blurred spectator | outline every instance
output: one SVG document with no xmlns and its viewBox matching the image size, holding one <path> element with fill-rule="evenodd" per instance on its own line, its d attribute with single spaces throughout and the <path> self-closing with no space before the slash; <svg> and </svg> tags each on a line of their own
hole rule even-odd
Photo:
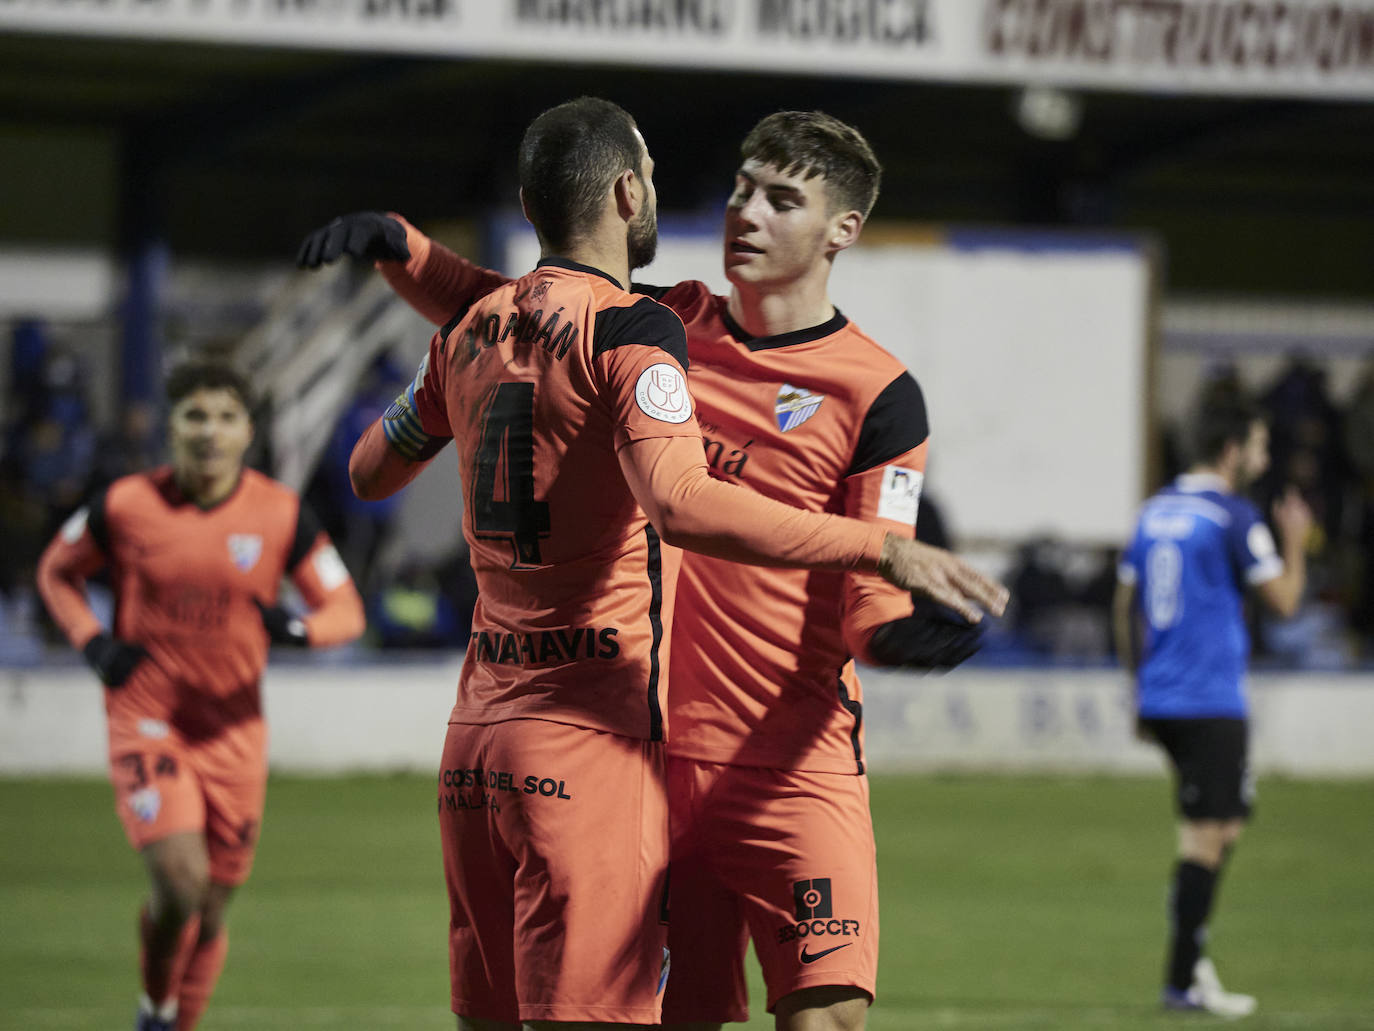
<svg viewBox="0 0 1374 1031">
<path fill-rule="evenodd" d="M 162 435 L 157 407 L 149 401 L 130 401 L 122 410 L 116 427 L 100 436 L 90 486 L 91 491 L 101 489 L 120 477 L 156 466 L 162 461 Z"/>
<path fill-rule="evenodd" d="M 1009 617 L 1016 647 L 1029 657 L 1062 661 L 1105 661 L 1111 654 L 1111 601 L 1115 586 L 1115 553 L 1109 549 L 1073 545 L 1047 535 L 1028 542 L 1021 549 L 1007 580 L 1013 597 Z"/>
<path fill-rule="evenodd" d="M 1270 425 L 1272 466 L 1269 473 L 1257 486 L 1257 496 L 1264 501 L 1263 511 L 1289 482 L 1299 487 L 1328 539 L 1339 535 L 1348 473 L 1341 414 L 1329 395 L 1325 371 L 1304 356 L 1295 354 L 1261 398 Z"/>
<path fill-rule="evenodd" d="M 403 388 L 406 378 L 384 352 L 377 357 L 364 375 L 354 399 L 340 417 L 307 492 L 307 498 L 335 542 L 347 566 L 365 593 L 375 587 L 375 561 L 403 500 L 401 493 L 380 501 L 362 501 L 354 494 L 348 474 L 349 457 L 356 442 L 369 425 L 383 414 Z"/>
<path fill-rule="evenodd" d="M 1352 494 L 1354 513 L 1350 523 L 1354 537 L 1351 566 L 1352 579 L 1351 618 L 1352 627 L 1363 639 L 1367 649 L 1374 647 L 1374 360 L 1370 360 L 1345 412 L 1344 439 L 1352 472 Z"/>
<path fill-rule="evenodd" d="M 16 398 L 21 415 L 17 423 L 7 427 L 6 461 L 10 463 L 19 491 L 44 510 L 42 540 L 81 502 L 94 461 L 96 440 L 86 399 L 84 376 L 74 356 L 63 351 L 49 349 L 34 393 Z"/>
</svg>

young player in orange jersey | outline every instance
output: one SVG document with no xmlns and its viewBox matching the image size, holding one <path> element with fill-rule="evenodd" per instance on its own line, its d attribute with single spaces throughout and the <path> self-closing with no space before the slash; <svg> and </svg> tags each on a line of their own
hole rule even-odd
<svg viewBox="0 0 1374 1031">
<path fill-rule="evenodd" d="M 248 389 L 241 376 L 224 366 L 200 362 L 174 369 L 167 384 L 172 465 L 117 480 L 65 524 L 41 557 L 37 584 L 51 614 L 106 686 L 110 768 L 118 814 L 130 842 L 144 856 L 151 892 L 139 918 L 143 993 L 136 1025 L 139 1031 L 187 1031 L 197 1025 L 227 955 L 226 904 L 251 871 L 267 783 L 266 737 L 259 686 L 270 642 L 327 647 L 357 638 L 365 628 L 362 603 L 332 543 L 293 491 L 242 464 L 253 433 Z M 114 627 L 104 629 L 85 600 L 85 580 L 103 568 L 109 571 L 116 602 Z M 290 575 L 312 611 L 297 618 L 276 604 L 282 576 Z"/>
<path fill-rule="evenodd" d="M 357 444 L 351 469 L 361 496 L 385 495 L 407 483 L 450 438 L 458 440 L 467 536 L 481 593 L 444 752 L 438 797 L 451 909 L 452 1003 L 462 1028 L 544 1027 L 551 1022 L 578 1022 L 578 1027 L 657 1023 L 668 962 L 665 900 L 669 843 L 663 712 L 678 554 L 672 544 L 716 557 L 843 577 L 850 570 L 935 592 L 975 616 L 978 603 L 999 609 L 1005 593 L 954 558 L 876 523 L 797 509 L 710 477 L 684 376 L 686 341 L 681 321 L 658 302 L 627 292 L 629 272 L 650 257 L 657 236 L 651 162 L 631 118 L 609 102 L 584 98 L 547 111 L 530 125 L 520 149 L 521 197 L 545 255 L 533 272 L 466 300 L 454 322 L 437 334 L 412 386 Z M 494 286 L 495 278 L 470 268 L 471 280 Z"/>
</svg>

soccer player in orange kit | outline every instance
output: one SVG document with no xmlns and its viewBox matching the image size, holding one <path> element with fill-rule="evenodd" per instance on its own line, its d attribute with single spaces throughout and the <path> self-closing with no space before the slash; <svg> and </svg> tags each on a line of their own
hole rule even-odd
<svg viewBox="0 0 1374 1031">
<path fill-rule="evenodd" d="M 139 917 L 143 990 L 136 1026 L 139 1031 L 190 1031 L 205 1008 L 228 953 L 225 906 L 251 869 L 264 807 L 267 767 L 260 683 L 271 641 L 317 648 L 358 638 L 365 626 L 362 602 L 331 541 L 293 491 L 243 465 L 253 433 L 248 385 L 233 369 L 215 363 L 193 363 L 174 369 L 167 383 L 172 465 L 121 478 L 68 520 L 39 560 L 38 586 L 48 609 L 106 686 L 110 771 L 119 816 L 131 845 L 143 854 L 151 893 Z M 85 598 L 85 579 L 108 568 L 116 600 L 114 627 L 102 628 Z M 289 575 L 312 610 L 299 618 L 276 604 L 282 576 Z"/>
<path fill-rule="evenodd" d="M 631 118 L 609 102 L 585 98 L 546 111 L 528 128 L 520 149 L 521 201 L 540 238 L 543 257 L 534 271 L 512 282 L 466 265 L 455 270 L 473 289 L 453 321 L 436 335 L 412 386 L 358 442 L 351 469 L 360 496 L 381 496 L 403 487 L 450 438 L 458 442 L 467 535 L 481 591 L 439 775 L 439 804 L 451 909 L 452 1004 L 462 1028 L 486 1029 L 576 1021 L 581 1026 L 657 1023 L 668 965 L 666 895 L 669 842 L 663 708 L 673 610 L 679 545 L 715 558 L 789 568 L 796 577 L 881 573 L 901 586 L 932 592 L 977 619 L 978 603 L 1000 611 L 1006 593 L 949 554 L 920 545 L 882 523 L 791 507 L 711 477 L 685 380 L 686 340 L 681 321 L 666 306 L 626 291 L 630 271 L 652 256 L 656 225 L 651 161 Z"/>
</svg>

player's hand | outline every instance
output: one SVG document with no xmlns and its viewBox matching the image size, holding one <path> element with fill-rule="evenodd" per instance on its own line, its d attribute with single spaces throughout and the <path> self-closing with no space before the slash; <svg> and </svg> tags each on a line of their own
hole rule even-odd
<svg viewBox="0 0 1374 1031">
<path fill-rule="evenodd" d="M 84 645 L 82 651 L 86 661 L 105 685 L 115 690 L 123 686 L 137 666 L 147 657 L 148 653 L 143 647 L 119 639 L 107 633 L 99 633 Z"/>
<path fill-rule="evenodd" d="M 306 236 L 297 253 L 296 262 L 299 267 L 312 269 L 335 261 L 344 254 L 360 260 L 407 260 L 410 256 L 405 227 L 393 217 L 379 212 L 358 212 L 335 218 L 325 226 L 315 230 Z"/>
<path fill-rule="evenodd" d="M 1314 521 L 1313 513 L 1298 490 L 1290 485 L 1275 502 L 1272 509 L 1275 522 L 1284 543 L 1305 543 Z"/>
<path fill-rule="evenodd" d="M 911 616 L 884 624 L 873 633 L 868 646 L 871 655 L 880 665 L 926 670 L 945 670 L 952 669 L 976 653 L 981 644 L 983 631 L 982 625 L 969 622 L 953 610 L 922 597 L 914 596 L 916 611 Z"/>
<path fill-rule="evenodd" d="M 259 609 L 264 627 L 274 643 L 300 647 L 308 647 L 310 642 L 305 622 L 299 617 L 280 606 L 268 606 L 255 599 L 255 603 Z"/>
<path fill-rule="evenodd" d="M 979 572 L 951 552 L 889 533 L 884 541 L 878 571 L 885 579 L 899 587 L 927 597 L 953 610 L 971 624 L 981 622 L 984 610 L 1000 617 L 1004 611 L 1010 594 L 1007 588 Z"/>
</svg>

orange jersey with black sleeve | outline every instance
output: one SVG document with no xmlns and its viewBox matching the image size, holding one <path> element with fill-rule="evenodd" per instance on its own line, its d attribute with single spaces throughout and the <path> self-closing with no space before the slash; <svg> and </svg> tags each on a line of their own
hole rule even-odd
<svg viewBox="0 0 1374 1031">
<path fill-rule="evenodd" d="M 119 479 L 67 521 L 39 560 L 38 585 L 47 607 L 74 647 L 79 649 L 103 629 L 85 599 L 84 581 L 107 568 L 115 600 L 113 635 L 148 652 L 122 687 L 106 690 L 106 708 L 112 725 L 129 719 L 166 720 L 190 741 L 208 740 L 261 717 L 260 683 L 270 643 L 257 603 L 275 604 L 283 575 L 290 575 L 311 610 L 304 618 L 311 645 L 338 644 L 359 636 L 364 628 L 362 603 L 345 566 L 319 523 L 291 489 L 251 469 L 244 470 L 232 494 L 211 508 L 202 509 L 182 495 L 168 466 Z"/>
<path fill-rule="evenodd" d="M 805 510 L 838 513 L 881 524 L 891 532 L 912 538 L 924 473 L 928 430 L 922 391 L 901 363 L 838 312 L 823 325 L 774 337 L 752 338 L 728 316 L 725 301 L 701 282 L 684 282 L 670 288 L 634 287 L 660 299 L 681 316 L 688 332 L 691 384 L 712 475 Z M 746 567 L 696 554 L 685 555 L 673 633 L 670 754 L 706 761 L 817 772 L 862 773 L 862 694 L 852 657 L 865 658 L 872 633 L 882 623 L 912 615 L 911 596 L 871 574 Z"/>
<path fill-rule="evenodd" d="M 600 271 L 562 259 L 544 259 L 532 272 L 474 300 L 434 339 L 414 381 L 381 422 L 388 444 L 415 462 L 430 457 L 451 438 L 457 442 L 462 486 L 463 526 L 480 592 L 451 722 L 484 724 L 519 718 L 539 718 L 653 741 L 665 737 L 663 699 L 668 677 L 668 639 L 680 552 L 664 546 L 627 486 L 616 451 L 630 442 L 657 437 L 700 436 L 685 381 L 686 341 L 679 317 L 650 298 L 631 295 Z"/>
</svg>

